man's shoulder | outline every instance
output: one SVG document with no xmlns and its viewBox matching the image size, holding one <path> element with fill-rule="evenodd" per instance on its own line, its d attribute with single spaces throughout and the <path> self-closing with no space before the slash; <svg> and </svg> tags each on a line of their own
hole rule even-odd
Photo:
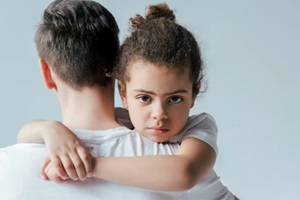
<svg viewBox="0 0 300 200">
<path fill-rule="evenodd" d="M 46 149 L 44 144 L 26 143 L 22 143 L 18 144 L 14 144 L 0 149 L 0 158 L 1 162 L 4 161 L 9 161 L 9 160 L 13 161 L 17 159 L 18 160 L 28 159 L 32 159 L 36 158 L 36 156 L 40 155 L 44 155 L 47 153 L 47 149 Z"/>
<path fill-rule="evenodd" d="M 18 144 L 14 144 L 1 148 L 0 147 L 0 152 L 15 151 L 25 150 L 36 149 L 43 149 L 45 148 L 45 144 L 37 143 L 16 143 Z"/>
</svg>

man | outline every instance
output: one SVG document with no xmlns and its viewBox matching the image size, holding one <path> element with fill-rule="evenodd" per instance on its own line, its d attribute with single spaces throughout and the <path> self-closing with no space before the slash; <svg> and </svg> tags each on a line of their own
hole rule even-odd
<svg viewBox="0 0 300 200">
<path fill-rule="evenodd" d="M 77 0 L 56 0 L 48 6 L 44 12 L 42 22 L 39 26 L 36 35 L 35 40 L 40 59 L 40 64 L 44 82 L 48 88 L 54 90 L 60 104 L 62 112 L 63 123 L 72 129 L 83 142 L 87 145 L 94 156 L 128 156 L 141 155 L 172 154 L 178 149 L 178 144 L 163 145 L 146 140 L 141 136 L 131 134 L 128 128 L 122 127 L 116 122 L 114 114 L 114 80 L 110 77 L 119 47 L 118 34 L 119 30 L 114 18 L 111 13 L 98 3 L 93 1 Z M 212 185 L 199 184 L 190 190 L 182 192 L 156 192 L 128 186 L 111 183 L 93 178 L 89 178 L 83 181 L 70 181 L 64 185 L 50 181 L 45 181 L 41 178 L 40 166 L 48 154 L 44 144 L 16 144 L 0 150 L 0 200 L 21 199 L 31 200 L 40 199 L 46 200 L 67 199 L 135 199 L 139 200 L 146 199 L 199 199 L 198 194 L 204 191 L 214 190 L 218 189 L 221 197 L 227 192 L 221 184 L 213 171 L 204 179 L 211 179 Z M 201 199 L 210 199 L 202 195 Z"/>
</svg>

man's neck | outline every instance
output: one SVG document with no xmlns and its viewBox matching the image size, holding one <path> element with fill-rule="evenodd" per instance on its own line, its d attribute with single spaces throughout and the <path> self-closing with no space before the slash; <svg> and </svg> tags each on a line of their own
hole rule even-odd
<svg viewBox="0 0 300 200">
<path fill-rule="evenodd" d="M 101 89 L 94 87 L 87 87 L 83 88 L 79 91 L 74 90 L 66 87 L 67 88 L 61 88 L 57 94 L 61 106 L 63 122 L 66 126 L 70 128 L 90 130 L 105 130 L 113 128 L 120 127 L 120 125 L 116 122 L 114 112 L 114 92 L 112 88 L 101 88 Z"/>
</svg>

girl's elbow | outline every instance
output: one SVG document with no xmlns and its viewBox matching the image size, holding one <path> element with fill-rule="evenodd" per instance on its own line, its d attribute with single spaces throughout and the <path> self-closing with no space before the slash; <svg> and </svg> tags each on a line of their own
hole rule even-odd
<svg viewBox="0 0 300 200">
<path fill-rule="evenodd" d="M 177 191 L 181 191 L 188 190 L 192 188 L 197 184 L 199 179 L 196 177 L 194 173 L 188 173 L 190 172 L 186 173 L 179 179 L 177 190 Z"/>
</svg>

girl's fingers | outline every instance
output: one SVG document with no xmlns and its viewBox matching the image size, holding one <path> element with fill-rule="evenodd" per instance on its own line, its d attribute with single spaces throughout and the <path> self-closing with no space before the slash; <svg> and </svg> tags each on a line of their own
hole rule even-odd
<svg viewBox="0 0 300 200">
<path fill-rule="evenodd" d="M 73 166 L 75 170 L 74 170 L 77 176 L 77 179 L 83 180 L 87 177 L 84 164 L 83 163 L 79 155 L 77 154 L 70 154 L 69 157 L 72 162 Z"/>
<path fill-rule="evenodd" d="M 80 158 L 83 164 L 83 165 L 85 172 L 85 177 L 89 177 L 91 176 L 93 171 L 92 160 L 89 153 L 85 147 L 80 147 L 76 149 L 78 150 L 77 151 Z"/>
<path fill-rule="evenodd" d="M 47 157 L 43 163 L 41 167 L 41 174 L 43 179 L 45 180 L 49 180 L 49 176 L 48 178 L 47 173 L 49 170 L 49 165 L 51 161 L 49 157 Z"/>
<path fill-rule="evenodd" d="M 59 157 L 55 155 L 54 155 L 50 157 L 51 161 L 51 169 L 52 173 L 56 173 L 54 174 L 58 176 L 63 180 L 65 180 L 69 178 L 69 174 L 67 173 L 65 167 L 64 169 L 64 165 L 63 165 L 65 161 L 68 157 L 65 155 Z M 54 176 L 55 180 L 57 180 L 56 176 L 55 178 Z"/>
</svg>

